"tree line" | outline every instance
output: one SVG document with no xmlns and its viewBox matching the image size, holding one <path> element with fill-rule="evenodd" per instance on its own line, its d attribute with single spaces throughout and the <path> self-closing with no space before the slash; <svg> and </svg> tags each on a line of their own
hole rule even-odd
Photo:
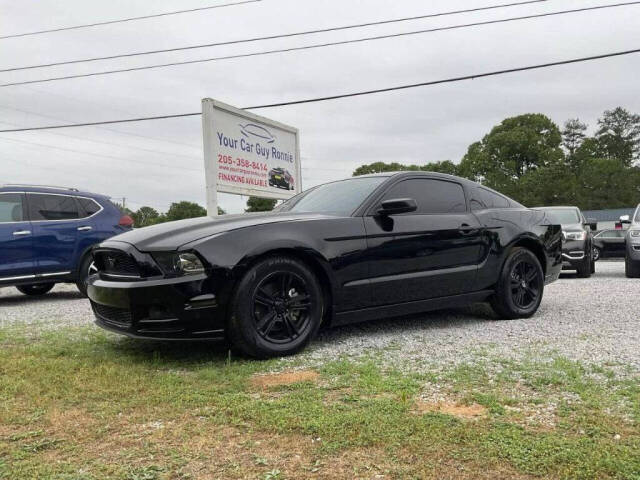
<svg viewBox="0 0 640 480">
<path fill-rule="evenodd" d="M 481 140 L 471 144 L 458 165 L 448 160 L 421 165 L 411 165 L 378 162 L 361 166 L 354 171 L 354 176 L 387 171 L 408 170 L 434 171 L 468 178 L 501 192 L 527 206 L 564 205 L 576 205 L 585 210 L 636 206 L 640 201 L 640 115 L 633 114 L 621 107 L 603 113 L 592 136 L 587 135 L 588 125 L 576 118 L 567 120 L 561 128 L 544 114 L 532 113 L 508 118 L 492 128 Z"/>
<path fill-rule="evenodd" d="M 171 221 L 200 217 L 208 215 L 206 209 L 197 203 L 186 201 L 182 201 L 172 203 L 166 213 L 161 213 L 157 210 L 149 206 L 143 206 L 135 211 L 128 209 L 122 209 L 125 213 L 131 216 L 134 221 L 134 225 L 139 228 Z M 277 200 L 254 197 L 248 199 L 246 212 L 271 211 L 274 207 Z M 227 214 L 222 208 L 218 207 L 218 214 L 222 215 Z"/>
<path fill-rule="evenodd" d="M 480 141 L 472 143 L 458 165 L 448 160 L 421 165 L 377 162 L 360 166 L 354 171 L 353 176 L 391 171 L 411 170 L 440 172 L 468 178 L 501 192 L 527 206 L 575 205 L 585 210 L 631 207 L 640 203 L 640 115 L 632 113 L 621 107 L 605 111 L 599 119 L 593 135 L 588 135 L 589 126 L 576 118 L 567 120 L 561 128 L 544 114 L 530 113 L 508 118 L 492 128 Z M 146 205 L 135 211 L 126 209 L 138 228 L 175 220 L 205 216 L 207 209 L 193 202 L 181 201 L 173 203 L 164 214 Z M 276 200 L 254 197 L 250 197 L 245 212 L 269 211 L 275 207 Z M 218 208 L 219 214 L 225 214 L 224 209 Z"/>
</svg>

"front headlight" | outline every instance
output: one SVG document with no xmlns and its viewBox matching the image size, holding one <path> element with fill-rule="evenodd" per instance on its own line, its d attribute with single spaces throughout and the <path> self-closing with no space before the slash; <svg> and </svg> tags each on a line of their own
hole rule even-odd
<svg viewBox="0 0 640 480">
<path fill-rule="evenodd" d="M 586 236 L 586 232 L 585 231 L 565 232 L 563 230 L 563 235 L 566 241 L 567 240 L 572 240 L 581 241 L 585 240 Z"/>
<path fill-rule="evenodd" d="M 192 275 L 202 273 L 205 271 L 205 267 L 199 257 L 194 252 L 160 252 L 152 254 L 157 263 L 166 275 L 175 276 Z"/>
<path fill-rule="evenodd" d="M 635 238 L 640 237 L 640 230 L 631 230 L 630 232 L 630 236 Z"/>
</svg>

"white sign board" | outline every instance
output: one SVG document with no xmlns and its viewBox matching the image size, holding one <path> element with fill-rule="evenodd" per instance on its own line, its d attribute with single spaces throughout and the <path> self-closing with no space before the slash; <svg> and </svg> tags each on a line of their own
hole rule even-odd
<svg viewBox="0 0 640 480">
<path fill-rule="evenodd" d="M 301 175 L 299 151 L 299 138 L 297 129 L 225 104 L 212 99 L 202 99 L 204 155 L 207 192 L 207 209 L 210 216 L 217 216 L 217 192 L 222 192 L 276 199 L 287 199 L 301 191 Z"/>
</svg>

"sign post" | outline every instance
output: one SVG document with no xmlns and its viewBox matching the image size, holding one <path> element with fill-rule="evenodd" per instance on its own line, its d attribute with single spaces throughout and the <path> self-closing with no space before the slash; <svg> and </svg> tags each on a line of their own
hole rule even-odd
<svg viewBox="0 0 640 480">
<path fill-rule="evenodd" d="M 207 200 L 207 211 L 210 216 L 217 216 L 217 192 L 222 192 L 267 198 L 287 199 L 301 191 L 301 176 L 298 129 L 242 110 L 212 99 L 202 99 L 203 138 Z"/>
</svg>

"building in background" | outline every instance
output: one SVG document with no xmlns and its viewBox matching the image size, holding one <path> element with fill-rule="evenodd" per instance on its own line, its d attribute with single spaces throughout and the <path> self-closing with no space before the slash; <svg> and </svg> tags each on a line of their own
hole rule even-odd
<svg viewBox="0 0 640 480">
<path fill-rule="evenodd" d="M 620 216 L 625 215 L 632 217 L 635 211 L 635 207 L 630 207 L 628 208 L 611 209 L 601 210 L 583 210 L 582 212 L 585 218 L 592 218 L 596 220 L 598 224 L 598 230 L 603 230 L 621 228 L 625 228 L 619 224 Z"/>
</svg>

